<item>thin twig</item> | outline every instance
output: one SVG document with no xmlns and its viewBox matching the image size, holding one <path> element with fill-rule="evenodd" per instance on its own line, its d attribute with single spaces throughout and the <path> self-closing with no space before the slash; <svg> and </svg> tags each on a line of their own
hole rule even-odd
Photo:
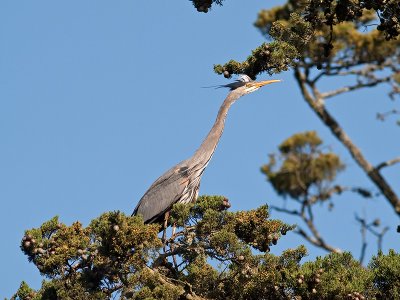
<svg viewBox="0 0 400 300">
<path fill-rule="evenodd" d="M 325 250 L 331 252 L 335 252 L 339 253 L 343 252 L 339 249 L 329 245 L 324 240 L 321 236 L 315 225 L 313 221 L 313 217 L 312 206 L 308 200 L 303 200 L 300 212 L 299 210 L 291 210 L 274 206 L 271 206 L 271 209 L 281 212 L 293 215 L 299 216 L 306 225 L 311 232 L 312 236 L 308 235 L 304 230 L 299 227 L 295 232 L 303 237 L 312 244 Z"/>
<path fill-rule="evenodd" d="M 397 163 L 400 163 L 400 157 L 396 157 L 396 158 L 383 162 L 376 166 L 375 169 L 379 170 L 385 167 L 391 166 Z"/>
<path fill-rule="evenodd" d="M 289 210 L 285 208 L 282 208 L 274 206 L 270 206 L 270 208 L 279 212 L 283 212 L 288 214 L 300 216 L 300 213 L 296 210 Z"/>
<path fill-rule="evenodd" d="M 361 227 L 361 236 L 362 240 L 361 251 L 359 261 L 361 265 L 364 261 L 366 249 L 368 244 L 367 243 L 366 235 L 367 227 L 365 220 L 365 219 L 358 217 L 358 215 L 355 216 L 355 217 L 358 222 L 360 223 Z"/>
<path fill-rule="evenodd" d="M 377 224 L 376 221 L 369 223 L 367 223 L 365 219 L 361 218 L 357 215 L 355 217 L 358 222 L 360 223 L 361 227 L 362 241 L 362 245 L 360 259 L 360 263 L 362 263 L 364 259 L 365 255 L 365 251 L 367 246 L 366 233 L 367 231 L 373 234 L 377 239 L 377 247 L 378 251 L 382 251 L 382 245 L 384 236 L 387 232 L 390 229 L 387 226 L 383 228 L 381 232 L 379 232 L 372 227 L 380 226 L 378 222 Z"/>
<path fill-rule="evenodd" d="M 341 253 L 343 252 L 339 249 L 326 244 L 327 243 L 320 243 L 322 242 L 314 237 L 309 236 L 303 229 L 299 228 L 294 232 L 300 235 L 312 244 L 329 252 Z"/>
<path fill-rule="evenodd" d="M 389 76 L 387 77 L 375 80 L 375 81 L 363 83 L 361 82 L 355 85 L 343 87 L 336 90 L 331 91 L 327 92 L 321 94 L 321 97 L 325 99 L 338 95 L 343 93 L 352 91 L 366 87 L 372 87 L 377 85 L 383 82 L 387 82 L 391 81 Z"/>
</svg>

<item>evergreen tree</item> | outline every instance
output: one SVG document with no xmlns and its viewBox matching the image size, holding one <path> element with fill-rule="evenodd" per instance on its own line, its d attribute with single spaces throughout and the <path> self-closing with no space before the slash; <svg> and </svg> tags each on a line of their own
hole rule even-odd
<svg viewBox="0 0 400 300">
<path fill-rule="evenodd" d="M 120 212 L 108 212 L 94 220 L 85 229 L 78 221 L 70 226 L 61 223 L 56 216 L 38 228 L 27 230 L 21 242 L 21 249 L 36 266 L 45 278 L 40 289 L 35 291 L 24 282 L 12 299 L 18 300 L 55 299 L 262 299 L 389 299 L 397 299 L 400 295 L 400 255 L 391 250 L 386 256 L 380 253 L 372 259 L 366 269 L 348 253 L 333 253 L 301 265 L 301 260 L 307 253 L 304 246 L 286 250 L 279 256 L 268 253 L 293 227 L 278 220 L 270 219 L 267 205 L 248 211 L 228 212 L 229 200 L 220 196 L 201 196 L 195 205 L 175 205 L 172 211 L 172 221 L 178 225 L 178 231 L 168 239 L 164 248 L 157 235 L 160 227 L 156 225 L 145 225 L 140 217 L 129 217 Z"/>
</svg>

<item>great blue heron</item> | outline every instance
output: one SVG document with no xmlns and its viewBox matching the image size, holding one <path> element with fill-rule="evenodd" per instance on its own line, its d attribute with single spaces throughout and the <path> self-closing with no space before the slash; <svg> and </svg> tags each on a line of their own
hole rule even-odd
<svg viewBox="0 0 400 300">
<path fill-rule="evenodd" d="M 252 80 L 246 75 L 242 75 L 238 80 L 232 83 L 217 87 L 226 87 L 231 90 L 220 108 L 214 124 L 207 136 L 192 157 L 181 162 L 170 169 L 156 180 L 145 193 L 134 210 L 132 215 L 142 215 L 143 219 L 145 223 L 160 223 L 165 222 L 164 229 L 167 225 L 167 221 L 170 210 L 175 203 L 188 203 L 197 200 L 201 177 L 211 158 L 216 148 L 223 131 L 226 117 L 229 109 L 234 102 L 244 95 L 255 91 L 265 85 L 277 82 L 281 80 L 270 80 L 257 82 Z"/>
</svg>

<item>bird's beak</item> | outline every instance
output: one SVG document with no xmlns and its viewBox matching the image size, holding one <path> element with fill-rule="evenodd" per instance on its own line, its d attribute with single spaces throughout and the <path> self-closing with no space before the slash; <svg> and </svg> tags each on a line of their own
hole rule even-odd
<svg viewBox="0 0 400 300">
<path fill-rule="evenodd" d="M 268 80 L 266 81 L 254 82 L 251 84 L 255 87 L 259 88 L 265 85 L 267 85 L 273 83 L 279 82 L 282 80 Z"/>
<path fill-rule="evenodd" d="M 252 82 L 246 83 L 245 93 L 250 93 L 255 91 L 262 87 L 262 86 L 277 82 L 279 82 L 282 80 L 268 80 L 266 81 Z"/>
</svg>

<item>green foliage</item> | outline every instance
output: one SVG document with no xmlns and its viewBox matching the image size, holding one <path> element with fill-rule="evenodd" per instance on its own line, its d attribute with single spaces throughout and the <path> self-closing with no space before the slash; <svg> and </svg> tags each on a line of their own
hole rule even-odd
<svg viewBox="0 0 400 300">
<path fill-rule="evenodd" d="M 12 300 L 31 300 L 35 298 L 36 294 L 36 292 L 31 288 L 29 286 L 25 281 L 22 281 L 20 286 L 17 292 L 11 299 Z"/>
<path fill-rule="evenodd" d="M 337 173 L 343 169 L 344 165 L 338 156 L 331 152 L 325 153 L 322 150 L 322 141 L 314 131 L 309 132 L 299 133 L 294 135 L 283 142 L 279 147 L 280 155 L 279 157 L 282 161 L 280 168 L 275 170 L 277 161 L 275 155 L 271 155 L 269 163 L 263 166 L 261 170 L 267 177 L 278 194 L 285 196 L 289 196 L 295 199 L 302 199 L 310 195 L 313 190 L 317 191 L 319 199 L 324 200 L 329 197 L 331 192 L 330 184 L 335 178 Z"/>
<path fill-rule="evenodd" d="M 328 1 L 310 0 L 306 8 L 307 16 L 308 21 L 315 26 L 327 25 L 329 26 L 348 21 L 356 23 L 364 21 L 366 14 L 368 19 L 372 13 L 376 14 L 379 18 L 380 23 L 376 28 L 384 33 L 386 40 L 395 39 L 400 33 L 400 21 L 398 17 L 400 14 L 400 8 L 397 0 L 344 0 Z"/>
<path fill-rule="evenodd" d="M 311 262 L 305 263 L 302 267 L 303 281 L 299 287 L 303 294 L 305 299 L 313 299 L 314 289 L 316 290 L 320 298 L 318 299 L 341 299 L 352 298 L 348 296 L 357 293 L 369 299 L 374 299 L 375 289 L 372 282 L 373 276 L 372 272 L 360 265 L 358 261 L 354 260 L 350 253 L 339 254 L 337 253 L 332 253 L 322 258 L 318 257 L 315 262 Z"/>
<path fill-rule="evenodd" d="M 248 211 L 230 212 L 226 210 L 230 205 L 226 198 L 219 196 L 203 196 L 198 198 L 196 204 L 189 204 L 190 209 L 181 204 L 175 205 L 171 212 L 174 222 L 176 219 L 178 226 L 184 224 L 185 228 L 191 227 L 195 229 L 179 238 L 179 242 L 190 246 L 193 251 L 185 251 L 184 256 L 189 259 L 195 259 L 198 253 L 204 253 L 211 258 L 219 260 L 232 259 L 251 253 L 249 247 L 265 252 L 269 251 L 271 245 L 276 244 L 282 233 L 285 233 L 293 228 L 293 226 L 289 226 L 278 220 L 269 220 L 269 215 L 267 206 L 263 206 L 257 209 Z"/>
<path fill-rule="evenodd" d="M 211 8 L 213 4 L 220 5 L 222 5 L 223 1 L 224 0 L 191 0 L 194 6 L 197 10 L 199 12 L 207 13 Z"/>
<path fill-rule="evenodd" d="M 21 242 L 21 249 L 36 266 L 42 274 L 52 281 L 44 283 L 39 293 L 51 299 L 54 294 L 63 299 L 83 299 L 88 292 L 94 299 L 106 299 L 112 292 L 113 288 L 120 286 L 122 282 L 126 283 L 139 284 L 140 280 L 136 277 L 146 265 L 152 252 L 159 248 L 161 244 L 157 236 L 159 229 L 157 225 L 144 225 L 142 219 L 138 217 L 128 217 L 119 212 L 109 212 L 92 221 L 89 227 L 84 228 L 81 223 L 75 222 L 70 226 L 60 223 L 56 217 L 46 222 L 39 228 L 27 230 Z"/>
<path fill-rule="evenodd" d="M 234 277 L 233 269 L 242 271 L 247 264 L 256 265 L 258 258 L 252 253 L 251 248 L 261 251 L 269 251 L 269 247 L 277 243 L 280 236 L 293 228 L 277 220 L 270 220 L 266 206 L 246 212 L 228 212 L 229 202 L 226 198 L 218 196 L 199 197 L 197 204 L 175 205 L 171 213 L 172 219 L 182 229 L 179 234 L 169 239 L 170 251 L 160 252 L 161 242 L 157 236 L 160 228 L 158 225 L 145 225 L 140 217 L 128 217 L 119 212 L 109 212 L 92 221 L 86 229 L 77 221 L 70 226 L 60 223 L 57 217 L 45 222 L 41 227 L 27 230 L 21 244 L 21 248 L 28 257 L 49 280 L 43 283 L 42 287 L 36 294 L 45 299 L 108 299 L 117 292 L 124 299 L 176 299 L 187 291 L 178 282 L 187 282 L 190 286 L 190 290 L 201 294 L 210 292 L 211 287 L 215 290 L 216 279 Z M 226 265 L 230 271 L 220 272 L 210 264 L 210 259 L 216 260 L 222 263 L 233 262 L 237 267 Z M 168 260 L 172 255 L 172 250 L 181 262 L 181 267 L 172 267 Z M 16 295 L 23 299 L 32 291 L 24 284 Z M 198 278 L 203 278 L 203 284 L 198 284 Z"/>
<path fill-rule="evenodd" d="M 95 219 L 85 228 L 77 221 L 70 226 L 60 223 L 57 216 L 36 229 L 26 230 L 21 249 L 47 278 L 37 292 L 23 282 L 12 300 L 93 299 L 284 299 L 363 299 L 382 299 L 382 295 L 391 295 L 394 299 L 399 296 L 400 255 L 392 251 L 386 256 L 381 253 L 371 261 L 368 268 L 363 267 L 348 254 L 334 254 L 301 264 L 301 260 L 308 254 L 303 245 L 295 249 L 289 249 L 278 255 L 268 253 L 278 240 L 294 227 L 269 218 L 268 206 L 262 206 L 254 210 L 233 212 L 228 211 L 229 201 L 222 196 L 201 196 L 195 204 L 175 205 L 172 211 L 173 220 L 178 224 L 178 231 L 168 238 L 164 251 L 160 249 L 162 244 L 157 235 L 160 229 L 159 225 L 145 225 L 140 217 L 129 217 L 119 212 L 106 213 Z M 282 144 L 282 149 L 288 153 L 292 151 L 303 151 L 303 147 L 318 146 L 322 143 L 315 134 L 310 133 L 299 137 L 299 144 L 288 140 Z"/>
<path fill-rule="evenodd" d="M 382 32 L 387 40 L 394 39 L 400 35 L 400 20 L 398 16 L 400 15 L 400 7 L 397 0 L 328 0 L 311 0 L 303 1 L 289 0 L 286 5 L 271 10 L 271 13 L 277 12 L 280 18 L 284 18 L 288 16 L 292 10 L 297 10 L 301 9 L 304 11 L 305 19 L 312 27 L 320 27 L 321 25 L 332 26 L 345 22 L 361 23 L 370 18 L 373 13 L 379 16 L 377 29 Z M 223 0 L 191 0 L 197 11 L 207 13 L 213 4 L 222 5 Z"/>
<path fill-rule="evenodd" d="M 372 270 L 373 274 L 373 282 L 378 290 L 376 297 L 378 299 L 400 299 L 400 254 L 396 253 L 394 250 L 390 250 L 387 256 L 380 252 L 377 256 L 373 257 L 369 265 Z"/>
<path fill-rule="evenodd" d="M 393 76 L 383 82 L 391 82 L 392 88 L 391 96 L 400 92 L 397 79 L 399 72 L 400 40 L 395 38 L 400 31 L 398 15 L 400 14 L 398 5 L 395 0 L 387 1 L 363 1 L 343 0 L 323 1 L 315 0 L 303 1 L 289 0 L 286 4 L 259 12 L 255 25 L 271 42 L 265 43 L 253 50 L 246 60 L 242 62 L 232 60 L 222 65 L 214 65 L 214 71 L 227 77 L 233 74 L 246 74 L 253 78 L 261 73 L 266 72 L 270 75 L 282 72 L 292 68 L 304 68 L 307 73 L 314 68 L 322 71 L 324 76 L 334 76 L 346 74 L 339 71 L 370 64 L 375 65 L 362 73 L 347 73 L 361 76 L 366 82 L 373 82 L 376 78 L 374 73 L 384 70 Z M 366 31 L 366 28 L 377 21 L 382 22 L 376 29 Z"/>
<path fill-rule="evenodd" d="M 268 44 L 264 43 L 256 49 L 252 51 L 252 55 L 247 58 L 247 60 L 241 63 L 233 60 L 224 65 L 214 65 L 214 71 L 219 74 L 226 72 L 229 74 L 246 74 L 252 78 L 255 79 L 258 73 L 265 71 L 271 75 L 275 73 L 279 73 L 283 71 L 287 71 L 293 60 L 297 58 L 299 54 L 295 47 L 285 42 L 277 43 L 276 41 Z"/>
</svg>

